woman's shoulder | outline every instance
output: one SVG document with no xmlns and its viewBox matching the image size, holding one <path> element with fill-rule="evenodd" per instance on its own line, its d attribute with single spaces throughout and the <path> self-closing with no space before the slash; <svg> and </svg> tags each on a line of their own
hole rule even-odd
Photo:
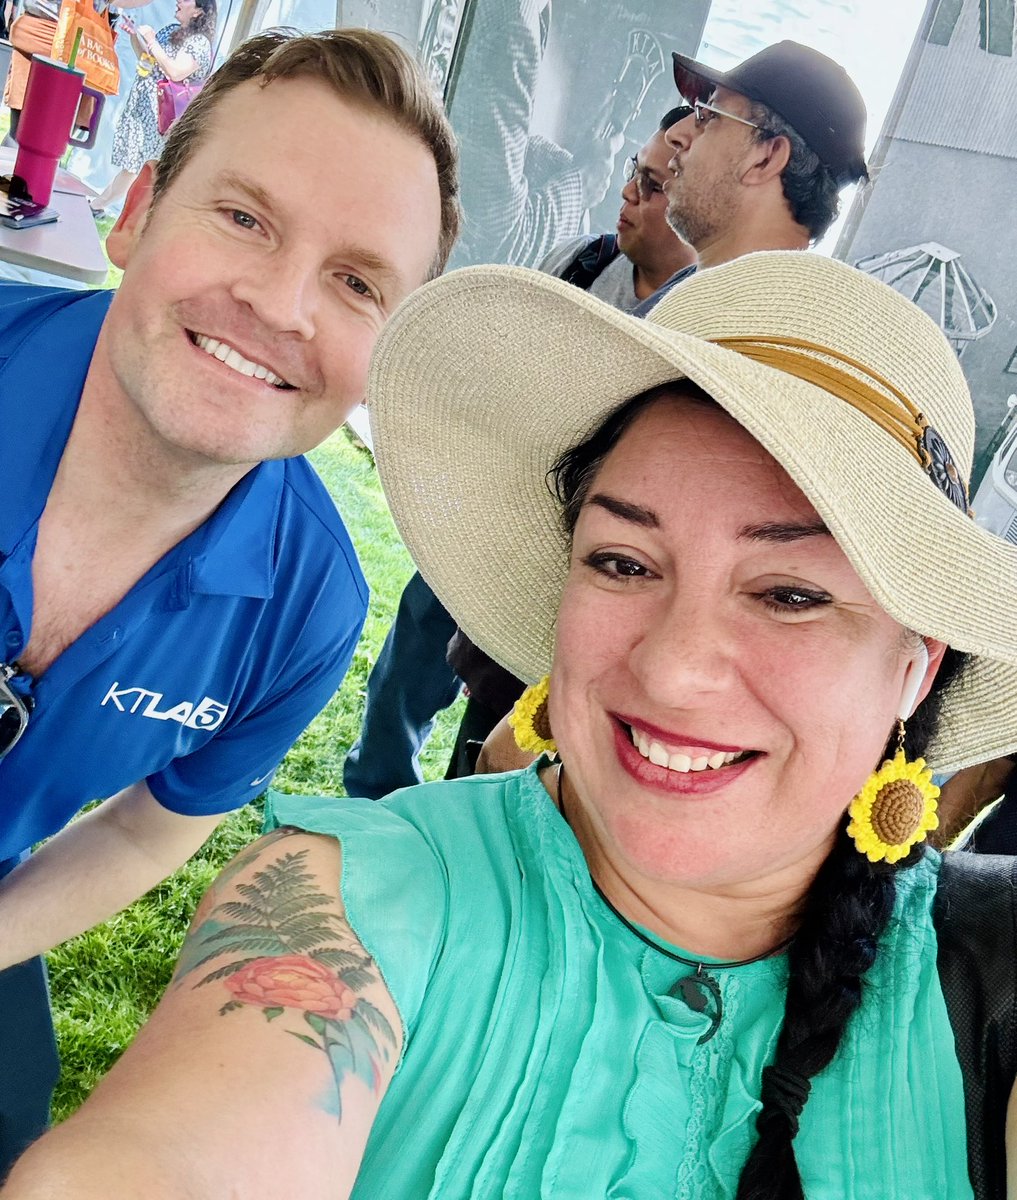
<svg viewBox="0 0 1017 1200">
<path fill-rule="evenodd" d="M 193 31 L 186 34 L 182 41 L 182 48 L 204 64 L 210 60 L 212 49 L 212 42 L 210 37 L 206 32 Z"/>
<path fill-rule="evenodd" d="M 520 824 L 526 829 L 539 814 L 553 807 L 534 767 L 521 771 L 432 782 L 401 789 L 379 801 L 284 795 L 275 792 L 272 797 L 272 821 L 342 837 L 353 830 L 400 838 L 407 846 L 428 847 L 436 857 L 452 861 L 468 857 L 477 843 L 513 839 Z"/>
<path fill-rule="evenodd" d="M 464 872 L 482 887 L 485 873 L 474 871 L 479 855 L 490 866 L 517 861 L 520 840 L 527 841 L 537 813 L 551 803 L 534 769 L 503 774 L 429 783 L 396 791 L 380 801 L 271 793 L 269 827 L 288 826 L 332 836 L 353 848 L 363 846 L 365 854 L 375 858 L 370 846 L 384 844 L 386 869 L 391 875 L 406 870 L 418 875 L 432 869 L 437 880 L 448 880 Z"/>
<path fill-rule="evenodd" d="M 530 829 L 532 811 L 549 798 L 533 770 L 422 785 L 401 790 L 381 801 L 271 794 L 268 827 L 289 827 L 337 838 L 342 848 L 341 892 L 349 923 L 380 967 L 405 1024 L 413 1026 L 431 974 L 450 937 L 465 919 L 481 944 L 500 938 L 512 913 L 506 885 L 538 853 L 539 831 Z"/>
<path fill-rule="evenodd" d="M 397 791 L 380 801 L 272 795 L 271 824 L 292 826 L 337 837 L 353 871 L 359 863 L 383 861 L 389 887 L 397 887 L 404 876 L 429 892 L 429 902 L 442 907 L 451 893 L 461 902 L 468 895 L 482 905 L 485 894 L 502 895 L 505 877 L 518 873 L 520 865 L 533 866 L 546 876 L 552 876 L 569 855 L 569 840 L 555 834 L 557 812 L 534 766 L 525 770 L 422 784 Z"/>
</svg>

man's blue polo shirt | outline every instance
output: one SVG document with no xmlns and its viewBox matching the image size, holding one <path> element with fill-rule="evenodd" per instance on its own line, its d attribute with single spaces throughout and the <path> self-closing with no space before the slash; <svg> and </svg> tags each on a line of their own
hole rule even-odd
<svg viewBox="0 0 1017 1200">
<path fill-rule="evenodd" d="M 239 806 L 260 793 L 296 736 L 334 694 L 351 660 L 366 614 L 367 590 L 351 542 L 327 492 L 304 458 L 261 463 L 239 482 L 209 519 L 147 572 L 114 609 L 78 638 L 30 688 L 35 707 L 23 738 L 0 763 L 0 862 L 62 828 L 83 805 L 143 779 L 165 808 L 186 815 L 216 814 Z M 69 292 L 3 283 L 0 302 L 0 659 L 15 661 L 29 640 L 32 603 L 31 563 L 39 521 L 74 418 L 88 366 L 112 293 Z M 22 691 L 29 681 L 14 677 Z"/>
</svg>

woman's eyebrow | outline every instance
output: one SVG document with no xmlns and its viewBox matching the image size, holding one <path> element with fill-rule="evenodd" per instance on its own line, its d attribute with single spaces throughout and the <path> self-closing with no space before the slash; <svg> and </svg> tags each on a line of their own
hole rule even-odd
<svg viewBox="0 0 1017 1200">
<path fill-rule="evenodd" d="M 785 543 L 817 536 L 832 536 L 824 522 L 818 521 L 810 523 L 795 523 L 769 522 L 745 526 L 739 531 L 738 538 L 750 540 L 777 543 Z"/>
<path fill-rule="evenodd" d="M 586 503 L 599 506 L 619 518 L 646 528 L 660 528 L 660 520 L 654 511 L 616 498 L 602 493 L 597 493 L 588 498 Z"/>
</svg>

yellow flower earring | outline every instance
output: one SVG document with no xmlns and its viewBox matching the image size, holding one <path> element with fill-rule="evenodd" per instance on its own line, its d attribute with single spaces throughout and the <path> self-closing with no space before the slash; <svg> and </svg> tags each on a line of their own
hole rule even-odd
<svg viewBox="0 0 1017 1200">
<path fill-rule="evenodd" d="M 508 718 L 517 746 L 525 752 L 536 754 L 556 752 L 556 746 L 550 726 L 548 712 L 549 676 L 546 676 L 537 683 L 526 688 L 515 704 Z"/>
<path fill-rule="evenodd" d="M 898 747 L 894 758 L 885 760 L 879 769 L 872 774 L 850 805 L 847 832 L 853 839 L 858 850 L 872 862 L 883 860 L 893 863 L 904 857 L 933 830 L 938 827 L 937 804 L 940 790 L 932 781 L 932 773 L 922 758 L 908 762 L 904 752 L 904 722 L 897 719 Z"/>
</svg>

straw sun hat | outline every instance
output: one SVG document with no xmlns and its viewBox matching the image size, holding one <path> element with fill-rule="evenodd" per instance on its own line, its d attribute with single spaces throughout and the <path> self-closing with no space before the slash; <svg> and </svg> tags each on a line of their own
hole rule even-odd
<svg viewBox="0 0 1017 1200">
<path fill-rule="evenodd" d="M 560 454 L 589 436 L 620 403 L 647 389 L 685 376 L 704 389 L 773 455 L 814 505 L 878 603 L 900 623 L 974 656 L 951 687 L 929 762 L 943 770 L 977 762 L 1017 749 L 1017 549 L 980 529 L 969 516 L 964 488 L 973 461 L 974 421 L 969 393 L 955 355 L 935 323 L 900 294 L 851 267 L 810 253 L 767 251 L 703 272 L 673 290 L 645 320 L 631 317 L 553 277 L 518 268 L 484 267 L 456 271 L 425 286 L 404 302 L 379 339 L 371 370 L 368 397 L 378 468 L 401 535 L 422 574 L 470 638 L 516 675 L 532 682 L 550 668 L 557 606 L 567 570 L 568 544 L 544 476 Z"/>
</svg>

